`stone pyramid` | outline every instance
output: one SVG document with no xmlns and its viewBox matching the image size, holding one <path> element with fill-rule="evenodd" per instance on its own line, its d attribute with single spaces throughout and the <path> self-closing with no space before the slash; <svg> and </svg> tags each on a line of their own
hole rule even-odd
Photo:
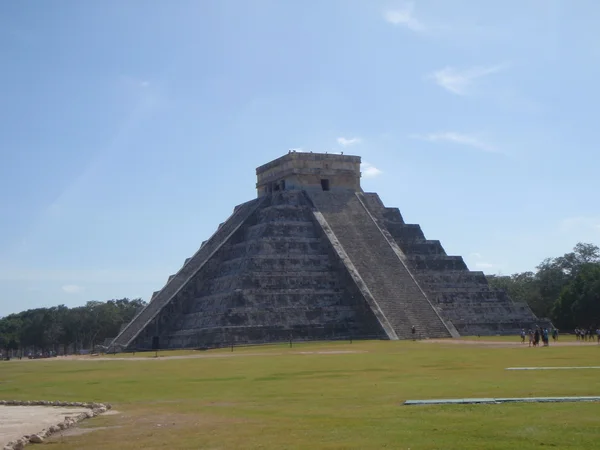
<svg viewBox="0 0 600 450">
<path fill-rule="evenodd" d="M 149 349 L 158 342 L 161 348 L 207 348 L 231 345 L 293 340 L 340 339 L 411 339 L 414 325 L 416 338 L 456 337 L 462 334 L 508 334 L 540 323 L 526 304 L 513 303 L 505 292 L 490 288 L 483 273 L 469 271 L 461 256 L 447 256 L 439 241 L 426 239 L 419 226 L 405 223 L 398 209 L 385 207 L 376 193 L 363 193 L 360 184 L 360 156 L 292 152 L 256 169 L 258 198 L 235 207 L 232 214 L 183 266 L 119 334 L 109 346 L 109 351 Z"/>
</svg>

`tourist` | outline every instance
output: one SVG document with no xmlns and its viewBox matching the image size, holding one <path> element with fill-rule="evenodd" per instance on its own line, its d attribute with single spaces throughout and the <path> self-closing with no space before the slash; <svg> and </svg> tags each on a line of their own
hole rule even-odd
<svg viewBox="0 0 600 450">
<path fill-rule="evenodd" d="M 549 346 L 549 336 L 548 329 L 546 328 L 544 328 L 542 332 L 542 339 L 544 346 Z"/>
<path fill-rule="evenodd" d="M 552 333 L 552 337 L 554 342 L 556 342 L 558 339 L 558 331 L 554 326 Z"/>
<path fill-rule="evenodd" d="M 534 334 L 532 329 L 530 329 L 528 330 L 529 342 L 529 347 L 531 347 L 533 343 L 534 339 Z"/>
<path fill-rule="evenodd" d="M 523 344 L 525 341 L 525 330 L 523 329 L 522 328 L 520 333 L 521 339 L 521 343 Z"/>
<path fill-rule="evenodd" d="M 539 327 L 536 327 L 534 334 L 534 347 L 537 347 L 539 343 L 540 339 L 540 331 Z"/>
<path fill-rule="evenodd" d="M 412 333 L 413 340 L 415 340 L 416 329 L 414 325 L 413 325 L 411 329 L 411 333 Z"/>
</svg>

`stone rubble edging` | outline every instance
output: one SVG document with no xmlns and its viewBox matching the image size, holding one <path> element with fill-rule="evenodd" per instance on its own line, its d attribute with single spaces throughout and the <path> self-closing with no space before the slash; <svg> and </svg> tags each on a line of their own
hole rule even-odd
<svg viewBox="0 0 600 450">
<path fill-rule="evenodd" d="M 0 406 L 43 406 L 66 407 L 74 407 L 87 408 L 91 410 L 77 414 L 76 416 L 66 416 L 63 421 L 44 429 L 37 433 L 29 435 L 25 435 L 17 440 L 11 441 L 3 447 L 3 450 L 20 450 L 30 443 L 43 443 L 45 439 L 57 432 L 67 429 L 88 418 L 94 417 L 106 412 L 113 407 L 109 404 L 90 402 L 75 402 L 53 401 L 29 401 L 7 400 L 0 400 Z"/>
</svg>

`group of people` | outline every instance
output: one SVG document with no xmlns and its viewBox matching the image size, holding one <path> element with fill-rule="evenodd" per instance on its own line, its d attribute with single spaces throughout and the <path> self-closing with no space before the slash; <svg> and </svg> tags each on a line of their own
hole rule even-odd
<svg viewBox="0 0 600 450">
<path fill-rule="evenodd" d="M 526 332 L 525 329 L 521 329 L 520 335 L 522 343 L 525 343 L 526 338 L 529 337 L 529 346 L 538 347 L 541 341 L 544 347 L 549 345 L 549 335 L 551 335 L 554 342 L 558 341 L 558 331 L 556 328 L 552 328 L 551 332 L 546 328 L 541 328 L 538 326 L 534 329 L 530 329 Z M 578 341 L 594 341 L 595 338 L 600 345 L 600 326 L 594 331 L 592 327 L 588 329 L 582 328 L 577 328 L 573 331 Z"/>
<path fill-rule="evenodd" d="M 600 326 L 594 331 L 592 326 L 586 330 L 585 328 L 576 328 L 575 331 L 576 339 L 583 341 L 594 341 L 594 333 L 596 336 L 596 338 L 599 344 L 600 342 Z"/>
<path fill-rule="evenodd" d="M 522 329 L 520 334 L 521 336 L 521 342 L 524 343 L 527 335 L 529 338 L 529 346 L 538 347 L 541 339 L 543 346 L 549 346 L 549 339 L 550 333 L 554 342 L 558 341 L 558 330 L 554 327 L 551 332 L 546 328 L 540 328 L 539 326 L 534 329 L 529 329 L 526 333 L 525 329 Z"/>
</svg>

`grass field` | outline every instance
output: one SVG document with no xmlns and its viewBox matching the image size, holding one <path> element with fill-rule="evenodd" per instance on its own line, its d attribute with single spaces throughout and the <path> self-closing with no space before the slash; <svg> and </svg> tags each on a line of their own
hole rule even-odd
<svg viewBox="0 0 600 450">
<path fill-rule="evenodd" d="M 0 399 L 90 401 L 110 402 L 120 414 L 103 416 L 84 422 L 83 428 L 99 428 L 87 434 L 53 438 L 49 444 L 56 449 L 162 449 L 298 449 L 311 448 L 340 449 L 504 449 L 550 447 L 565 449 L 600 448 L 600 403 L 578 403 L 422 406 L 402 406 L 403 400 L 441 398 L 600 395 L 600 370 L 536 371 L 504 371 L 507 366 L 573 366 L 600 365 L 600 346 L 592 344 L 573 346 L 530 349 L 525 346 L 501 347 L 411 342 L 368 342 L 295 344 L 291 349 L 286 345 L 196 352 L 201 357 L 185 359 L 149 358 L 138 360 L 116 357 L 111 360 L 45 360 L 0 362 Z M 327 351 L 351 351 L 356 353 L 316 353 Z M 190 352 L 173 353 L 183 357 Z"/>
</svg>

